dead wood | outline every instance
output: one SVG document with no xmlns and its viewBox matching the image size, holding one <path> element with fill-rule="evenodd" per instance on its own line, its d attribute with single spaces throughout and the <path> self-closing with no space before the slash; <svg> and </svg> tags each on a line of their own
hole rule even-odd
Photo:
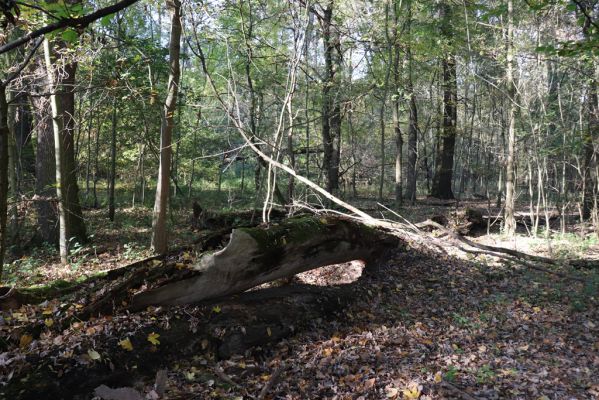
<svg viewBox="0 0 599 400">
<path fill-rule="evenodd" d="M 446 228 L 463 235 L 469 234 L 474 229 L 487 227 L 483 211 L 475 208 L 467 207 L 467 208 L 449 213 L 447 216 L 442 214 L 433 216 L 429 219 Z M 425 222 L 414 224 L 419 228 L 425 230 L 435 229 L 435 227 Z"/>
<path fill-rule="evenodd" d="M 493 256 L 498 258 L 517 263 L 528 268 L 537 270 L 564 278 L 581 282 L 585 282 L 584 278 L 552 270 L 540 264 L 550 265 L 554 266 L 559 265 L 559 261 L 540 256 L 536 256 L 524 253 L 519 251 L 501 247 L 492 246 L 476 243 L 454 232 L 431 220 L 427 220 L 420 224 L 422 226 L 431 226 L 442 231 L 453 239 L 474 248 L 479 249 L 479 251 L 469 249 L 459 246 L 460 250 L 470 253 L 477 254 L 481 253 Z M 580 260 L 573 260 L 564 262 L 566 264 Z"/>
<path fill-rule="evenodd" d="M 169 283 L 157 288 L 140 293 L 133 298 L 131 310 L 138 310 L 151 305 L 165 305 L 186 304 L 220 297 L 242 292 L 263 283 L 292 276 L 298 273 L 323 266 L 360 259 L 367 262 L 374 261 L 382 255 L 384 250 L 397 243 L 397 238 L 349 219 L 338 218 L 330 217 L 302 217 L 289 219 L 280 224 L 267 227 L 246 228 L 233 230 L 229 244 L 223 250 L 202 256 L 193 269 L 197 272 L 192 277 Z"/>
</svg>

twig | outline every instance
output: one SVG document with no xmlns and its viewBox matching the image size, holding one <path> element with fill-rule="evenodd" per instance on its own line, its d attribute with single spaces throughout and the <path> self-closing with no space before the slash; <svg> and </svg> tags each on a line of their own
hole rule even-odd
<svg viewBox="0 0 599 400">
<path fill-rule="evenodd" d="M 218 367 L 214 367 L 216 368 L 212 368 L 212 370 L 217 377 L 221 379 L 223 381 L 236 388 L 240 388 L 240 385 L 239 385 L 235 382 L 226 374 L 225 374 L 223 370 Z"/>
<path fill-rule="evenodd" d="M 279 379 L 282 373 L 286 367 L 284 363 L 281 363 L 278 368 L 274 371 L 269 380 L 262 389 L 260 393 L 257 398 L 257 400 L 263 400 L 268 393 L 277 382 Z"/>
<path fill-rule="evenodd" d="M 451 238 L 459 241 L 467 245 L 483 251 L 475 251 L 459 246 L 457 247 L 463 251 L 474 254 L 484 253 L 495 257 L 517 263 L 528 268 L 559 276 L 563 278 L 583 282 L 587 281 L 585 279 L 558 271 L 554 271 L 542 266 L 526 261 L 526 259 L 540 263 L 544 263 L 550 265 L 557 265 L 556 261 L 543 257 L 530 255 L 514 250 L 498 247 L 479 244 L 472 241 L 454 232 L 431 220 L 427 220 L 420 224 L 420 226 L 431 226 L 440 230 L 446 234 Z"/>
</svg>

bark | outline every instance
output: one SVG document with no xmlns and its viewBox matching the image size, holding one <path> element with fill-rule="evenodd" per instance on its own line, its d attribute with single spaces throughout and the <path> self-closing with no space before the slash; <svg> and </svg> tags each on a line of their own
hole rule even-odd
<svg viewBox="0 0 599 400">
<path fill-rule="evenodd" d="M 56 183 L 55 164 L 54 137 L 53 129 L 52 125 L 50 103 L 48 99 L 43 97 L 32 97 L 31 101 L 34 112 L 36 124 L 37 148 L 35 166 L 35 193 L 41 199 L 34 204 L 36 204 L 38 231 L 43 241 L 54 245 L 58 245 L 58 216 L 56 192 L 54 188 Z"/>
<path fill-rule="evenodd" d="M 75 98 L 74 93 L 76 78 L 77 63 L 70 62 L 64 66 L 64 72 L 66 75 L 62 83 L 64 91 L 61 95 L 62 116 L 64 123 L 64 129 L 62 133 L 62 138 L 64 157 L 64 177 L 63 181 L 64 189 L 64 197 L 66 213 L 68 239 L 73 239 L 80 244 L 87 242 L 87 236 L 85 222 L 83 218 L 79 197 L 79 189 L 77 181 L 77 166 L 75 158 L 75 145 L 74 141 L 75 127 Z"/>
<path fill-rule="evenodd" d="M 59 252 L 62 264 L 68 264 L 68 228 L 66 215 L 64 181 L 65 177 L 64 168 L 64 149 L 63 145 L 64 129 L 64 121 L 62 117 L 62 111 L 60 99 L 58 91 L 61 87 L 56 80 L 49 41 L 45 38 L 44 43 L 45 62 L 48 74 L 48 87 L 51 93 L 50 98 L 50 102 L 52 114 L 54 143 L 55 165 L 56 189 L 56 194 L 58 202 L 59 230 Z"/>
<path fill-rule="evenodd" d="M 160 160 L 152 226 L 153 230 L 152 239 L 152 248 L 157 253 L 165 253 L 167 249 L 167 208 L 169 196 L 169 184 L 172 150 L 171 145 L 174 126 L 174 117 L 180 77 L 180 53 L 182 28 L 181 23 L 181 4 L 179 0 L 166 1 L 167 6 L 171 12 L 171 29 L 169 51 L 170 68 L 167 97 L 164 108 L 161 126 Z"/>
<path fill-rule="evenodd" d="M 238 293 L 267 282 L 287 277 L 322 266 L 346 262 L 359 259 L 371 262 L 384 254 L 384 249 L 398 241 L 392 237 L 358 223 L 336 218 L 325 218 L 301 217 L 288 220 L 279 225 L 268 228 L 250 228 L 234 229 L 227 247 L 215 253 L 204 255 L 193 268 L 198 272 L 190 278 L 179 280 L 139 294 L 133 297 L 132 309 L 138 310 L 150 305 L 165 305 L 186 304 Z"/>
<path fill-rule="evenodd" d="M 114 221 L 115 213 L 115 192 L 116 170 L 116 141 L 117 119 L 117 108 L 116 102 L 113 109 L 112 118 L 111 138 L 110 169 L 109 196 L 108 195 L 109 209 L 108 216 L 110 221 Z"/>
<path fill-rule="evenodd" d="M 8 185 L 8 145 L 10 133 L 8 125 L 8 107 L 6 95 L 6 88 L 3 82 L 0 82 L 0 281 L 2 278 L 3 266 L 7 240 L 7 207 Z"/>
<path fill-rule="evenodd" d="M 514 57 L 513 46 L 513 5 L 512 0 L 507 0 L 507 32 L 506 39 L 507 43 L 506 74 L 506 82 L 508 94 L 509 107 L 508 112 L 508 142 L 506 168 L 506 172 L 504 226 L 504 233 L 509 236 L 515 235 L 516 229 L 516 223 L 514 215 L 515 209 L 515 140 L 515 89 L 513 75 L 513 62 Z"/>
<path fill-rule="evenodd" d="M 407 75 L 407 88 L 409 100 L 408 145 L 407 173 L 406 198 L 413 204 L 415 203 L 417 191 L 417 152 L 418 140 L 417 136 L 418 126 L 418 114 L 415 95 L 413 85 L 413 79 L 412 75 L 413 67 L 413 59 L 410 45 L 408 45 L 406 52 L 408 66 Z M 411 15 L 411 2 L 409 2 L 407 29 L 408 36 L 410 34 L 412 13 Z"/>
<path fill-rule="evenodd" d="M 443 76 L 443 130 L 439 142 L 433 179 L 431 192 L 431 196 L 443 199 L 454 199 L 452 187 L 453 165 L 455 147 L 457 116 L 457 94 L 456 63 L 455 56 L 451 48 L 442 60 Z M 441 33 L 448 40 L 450 47 L 453 43 L 452 23 L 452 14 L 451 5 L 447 3 L 443 3 L 440 10 L 441 18 Z"/>
<path fill-rule="evenodd" d="M 386 122 L 385 118 L 387 98 L 389 89 L 389 83 L 392 69 L 394 69 L 394 77 L 397 77 L 396 68 L 394 57 L 399 55 L 398 53 L 394 54 L 395 47 L 394 42 L 397 38 L 396 19 L 394 25 L 395 33 L 393 36 L 393 41 L 389 31 L 389 3 L 385 3 L 385 25 L 384 27 L 387 45 L 387 59 L 382 61 L 386 64 L 379 114 L 380 134 L 380 152 L 381 162 L 380 166 L 379 187 L 378 197 L 380 202 L 383 202 L 385 175 L 385 134 Z M 398 124 L 397 126 L 394 119 L 394 128 L 398 128 Z M 401 163 L 399 169 L 401 172 Z M 396 15 L 395 10 L 393 15 Z"/>
<path fill-rule="evenodd" d="M 585 111 L 587 115 L 587 126 L 583 136 L 583 152 L 584 156 L 583 167 L 583 194 L 582 215 L 583 219 L 588 220 L 591 216 L 591 212 L 595 203 L 595 183 L 593 179 L 593 166 L 596 162 L 595 142 L 599 136 L 599 90 L 598 67 L 593 57 L 590 57 L 590 65 L 587 69 L 590 79 L 586 98 Z M 594 37 L 593 30 L 593 22 L 591 19 L 593 8 L 592 2 L 586 1 L 578 3 L 582 13 L 585 15 L 585 21 L 583 27 L 583 33 L 587 41 L 591 41 L 596 40 L 596 31 Z"/>
<path fill-rule="evenodd" d="M 16 138 L 16 126 L 17 112 L 16 105 L 13 104 L 8 110 L 9 141 L 8 142 L 8 157 L 9 193 L 12 200 L 12 206 L 7 208 L 9 222 L 7 231 L 10 232 L 9 244 L 13 246 L 18 250 L 20 246 L 19 239 L 19 216 L 17 202 L 19 191 L 18 154 Z M 14 100 L 14 93 L 9 90 L 8 97 L 8 103 Z"/>
<path fill-rule="evenodd" d="M 339 188 L 339 177 L 341 122 L 341 115 L 340 102 L 338 98 L 338 91 L 337 72 L 340 71 L 341 57 L 341 52 L 339 34 L 333 22 L 333 1 L 330 1 L 319 16 L 322 32 L 324 49 L 325 67 L 325 74 L 323 82 L 322 101 L 322 137 L 324 150 L 322 167 L 326 178 L 326 191 L 330 193 L 335 193 Z"/>
</svg>

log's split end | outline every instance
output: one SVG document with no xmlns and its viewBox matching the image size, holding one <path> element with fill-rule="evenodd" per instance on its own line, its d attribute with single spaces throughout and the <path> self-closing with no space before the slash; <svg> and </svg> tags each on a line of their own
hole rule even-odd
<svg viewBox="0 0 599 400">
<path fill-rule="evenodd" d="M 278 225 L 269 227 L 246 228 L 233 230 L 229 243 L 224 249 L 201 257 L 196 267 L 197 274 L 189 278 L 167 284 L 134 296 L 130 309 L 138 310 L 151 305 L 179 305 L 202 301 L 239 293 L 262 284 L 328 265 L 337 264 L 359 259 L 371 265 L 385 254 L 385 250 L 397 244 L 398 239 L 381 231 L 352 220 L 336 217 L 310 217 L 292 218 Z"/>
</svg>

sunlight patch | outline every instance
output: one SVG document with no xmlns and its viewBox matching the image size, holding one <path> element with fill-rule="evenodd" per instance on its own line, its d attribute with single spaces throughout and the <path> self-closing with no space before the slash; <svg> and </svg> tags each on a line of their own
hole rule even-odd
<svg viewBox="0 0 599 400">
<path fill-rule="evenodd" d="M 295 279 L 302 283 L 320 286 L 347 284 L 353 283 L 360 278 L 365 267 L 365 262 L 361 260 L 354 260 L 349 262 L 325 266 L 301 273 L 296 275 Z"/>
</svg>

